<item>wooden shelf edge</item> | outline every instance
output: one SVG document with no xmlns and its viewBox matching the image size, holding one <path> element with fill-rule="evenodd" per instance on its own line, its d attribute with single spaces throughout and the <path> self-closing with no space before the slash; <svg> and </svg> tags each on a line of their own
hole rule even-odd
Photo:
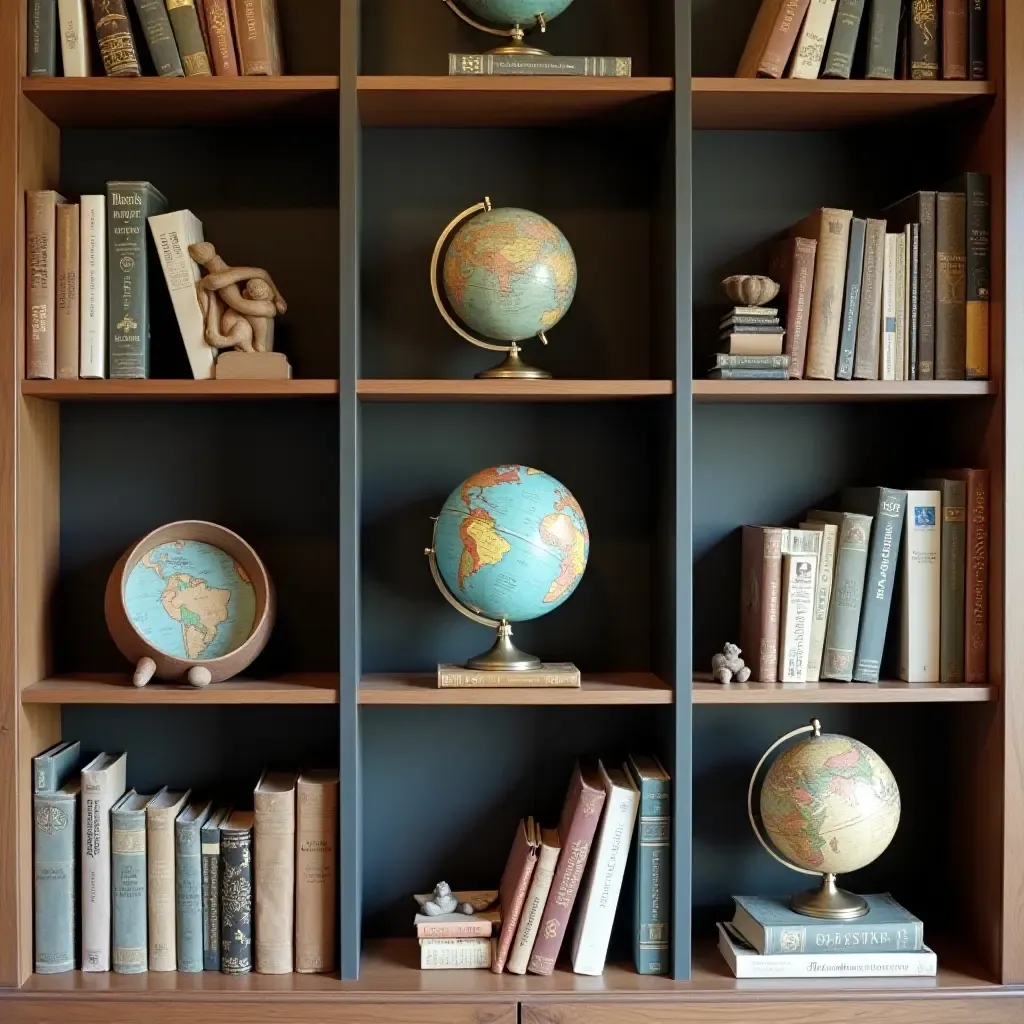
<svg viewBox="0 0 1024 1024">
<path fill-rule="evenodd" d="M 693 680 L 692 699 L 694 704 L 724 705 L 830 703 L 972 703 L 994 701 L 998 695 L 998 689 L 989 685 L 926 683 L 910 683 L 886 680 L 876 684 L 829 682 L 787 684 L 781 683 L 753 683 L 721 685 L 710 680 L 710 675 L 700 674 Z"/>
<path fill-rule="evenodd" d="M 673 395 L 675 389 L 673 380 L 645 380 L 627 379 L 605 380 L 583 379 L 517 380 L 459 379 L 363 379 L 357 383 L 357 394 L 363 401 L 443 401 L 504 400 L 508 401 L 591 400 L 624 400 Z"/>
<path fill-rule="evenodd" d="M 333 397 L 339 395 L 339 382 L 332 379 L 250 380 L 183 380 L 179 379 L 113 380 L 24 380 L 21 389 L 23 396 L 59 401 L 204 400 L 288 399 Z"/>
<path fill-rule="evenodd" d="M 517 94 L 537 94 L 602 93 L 647 95 L 670 94 L 674 91 L 674 79 L 666 76 L 656 77 L 635 76 L 623 77 L 486 75 L 482 76 L 410 75 L 360 75 L 357 79 L 357 92 L 362 93 L 402 93 L 439 92 L 449 94 L 492 93 Z"/>
<path fill-rule="evenodd" d="M 691 381 L 691 392 L 695 403 L 736 402 L 828 402 L 907 401 L 986 397 L 998 394 L 998 384 L 994 381 L 825 381 L 803 380 L 773 381 L 725 381 L 700 379 Z"/>
<path fill-rule="evenodd" d="M 22 93 L 29 97 L 44 94 L 122 93 L 133 94 L 192 94 L 320 92 L 340 92 L 340 76 L 330 75 L 238 76 L 234 77 L 189 77 L 177 78 L 154 76 L 143 76 L 132 78 L 110 78 L 99 74 L 84 78 L 72 77 L 27 76 L 22 78 Z"/>
<path fill-rule="evenodd" d="M 822 78 L 810 80 L 787 78 L 774 79 L 768 78 L 707 77 L 694 76 L 691 80 L 691 92 L 705 94 L 809 95 L 846 97 L 859 96 L 891 97 L 900 96 L 917 96 L 956 99 L 996 95 L 996 84 L 990 81 L 934 80 L 891 79 L 887 80 L 863 79 L 830 79 Z"/>
</svg>

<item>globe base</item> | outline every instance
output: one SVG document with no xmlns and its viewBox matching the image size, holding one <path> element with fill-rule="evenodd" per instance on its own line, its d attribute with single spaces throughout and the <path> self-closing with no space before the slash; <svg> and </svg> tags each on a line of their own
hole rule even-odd
<svg viewBox="0 0 1024 1024">
<path fill-rule="evenodd" d="M 491 368 L 475 374 L 478 379 L 549 379 L 553 376 L 549 372 L 527 365 L 520 357 L 520 350 L 517 345 L 513 343 L 506 358 L 502 362 Z"/>
<path fill-rule="evenodd" d="M 538 668 L 541 663 L 539 658 L 521 651 L 514 644 L 511 639 L 512 631 L 509 623 L 504 621 L 499 624 L 497 637 L 493 646 L 487 651 L 469 660 L 466 664 L 467 669 L 482 671 L 509 672 L 529 671 Z"/>
<path fill-rule="evenodd" d="M 486 52 L 491 55 L 514 56 L 518 57 L 527 56 L 550 56 L 549 52 L 542 49 L 521 44 L 511 43 L 513 44 L 506 44 L 492 49 Z"/>
<path fill-rule="evenodd" d="M 868 911 L 868 905 L 864 899 L 837 886 L 835 874 L 824 874 L 822 878 L 822 885 L 817 889 L 797 894 L 791 898 L 790 906 L 796 913 L 815 918 L 833 920 L 852 920 L 864 916 Z"/>
</svg>

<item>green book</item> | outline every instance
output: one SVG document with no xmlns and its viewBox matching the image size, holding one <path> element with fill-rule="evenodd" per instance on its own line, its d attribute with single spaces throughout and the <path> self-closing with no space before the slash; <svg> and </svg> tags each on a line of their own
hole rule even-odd
<svg viewBox="0 0 1024 1024">
<path fill-rule="evenodd" d="M 945 683 L 963 683 L 965 676 L 966 524 L 966 481 L 954 479 L 933 479 L 921 482 L 924 489 L 940 491 L 942 506 L 940 564 L 940 646 L 939 681 Z"/>
<path fill-rule="evenodd" d="M 29 76 L 56 76 L 58 72 L 57 57 L 58 45 L 58 25 L 57 0 L 29 0 L 27 11 L 27 72 Z"/>
<path fill-rule="evenodd" d="M 162 77 L 182 77 L 184 73 L 172 29 L 165 0 L 135 0 L 135 6 L 157 74 Z"/>
<path fill-rule="evenodd" d="M 449 76 L 505 76 L 509 75 L 536 76 L 631 77 L 631 57 L 599 57 L 538 55 L 478 54 L 462 54 L 450 53 L 449 58 Z"/>
</svg>

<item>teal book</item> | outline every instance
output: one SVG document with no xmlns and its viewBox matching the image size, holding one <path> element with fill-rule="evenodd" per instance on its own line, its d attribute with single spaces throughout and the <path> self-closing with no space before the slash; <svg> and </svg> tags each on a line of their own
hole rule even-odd
<svg viewBox="0 0 1024 1024">
<path fill-rule="evenodd" d="M 33 799 L 34 837 L 34 907 L 35 941 L 34 969 L 37 974 L 52 974 L 72 971 L 75 967 L 76 933 L 76 864 L 77 808 L 80 790 L 80 777 L 63 782 L 59 789 L 36 793 Z"/>
<path fill-rule="evenodd" d="M 627 766 L 633 782 L 641 793 L 634 858 L 635 877 L 633 942 L 635 966 L 639 974 L 648 975 L 670 974 L 670 947 L 672 867 L 671 834 L 671 779 L 656 757 L 630 755 Z"/>
<path fill-rule="evenodd" d="M 61 787 L 72 768 L 76 767 L 80 756 L 80 743 L 76 741 L 64 741 L 49 748 L 33 758 L 33 793 L 50 793 Z"/>
<path fill-rule="evenodd" d="M 175 821 L 175 915 L 177 971 L 187 973 L 198 973 L 204 970 L 203 939 L 203 897 L 201 851 L 201 832 L 213 805 L 208 801 L 197 801 L 185 807 Z"/>
<path fill-rule="evenodd" d="M 221 916 L 220 911 L 220 829 L 231 813 L 229 808 L 220 808 L 210 814 L 201 828 L 203 960 L 205 971 L 220 971 Z"/>
<path fill-rule="evenodd" d="M 922 922 L 902 907 L 888 894 L 864 896 L 869 908 L 865 916 L 846 922 L 818 920 L 791 911 L 785 898 L 734 897 L 736 908 L 732 925 L 760 955 L 791 954 L 836 954 L 902 952 L 914 952 L 924 949 Z"/>
<path fill-rule="evenodd" d="M 147 242 L 148 217 L 165 212 L 167 205 L 165 197 L 147 181 L 112 181 L 107 183 L 108 319 L 109 377 L 114 378 L 145 379 L 149 376 L 150 361 L 149 274 L 150 252 Z"/>
<path fill-rule="evenodd" d="M 111 814 L 112 884 L 112 968 L 114 972 L 126 974 L 147 972 L 148 968 L 147 875 L 146 852 L 146 810 L 153 797 L 130 790 L 113 806 Z"/>
</svg>

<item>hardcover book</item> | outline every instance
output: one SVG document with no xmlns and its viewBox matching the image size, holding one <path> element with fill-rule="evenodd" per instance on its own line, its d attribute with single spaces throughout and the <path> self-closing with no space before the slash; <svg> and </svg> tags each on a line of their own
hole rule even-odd
<svg viewBox="0 0 1024 1024">
<path fill-rule="evenodd" d="M 254 791 L 254 837 L 255 971 L 264 974 L 292 974 L 294 963 L 295 821 L 296 773 L 264 772 Z"/>
<path fill-rule="evenodd" d="M 881 339 L 880 358 L 881 363 L 880 380 L 897 380 L 896 366 L 898 339 L 899 296 L 902 292 L 899 272 L 900 258 L 899 251 L 903 241 L 902 234 L 888 232 L 885 237 L 882 283 Z"/>
<path fill-rule="evenodd" d="M 60 37 L 64 77 L 89 77 L 92 73 L 92 66 L 86 6 L 86 0 L 57 0 L 59 23 L 58 30 Z"/>
<path fill-rule="evenodd" d="M 836 7 L 836 0 L 810 0 L 797 42 L 796 49 L 788 70 L 788 77 L 800 79 L 817 79 L 822 63 Z"/>
<path fill-rule="evenodd" d="M 106 318 L 106 195 L 82 195 L 80 199 L 80 268 L 79 281 L 80 303 L 80 359 L 79 376 L 88 379 L 105 379 L 107 364 L 106 355 L 107 341 Z"/>
<path fill-rule="evenodd" d="M 850 79 L 856 48 L 865 6 L 865 0 L 839 0 L 829 49 L 822 77 L 829 78 Z"/>
<path fill-rule="evenodd" d="M 221 972 L 228 974 L 248 974 L 252 968 L 252 844 L 253 812 L 233 811 L 221 829 Z"/>
<path fill-rule="evenodd" d="M 418 939 L 490 938 L 500 930 L 501 914 L 498 890 L 472 890 L 452 892 L 460 903 L 469 903 L 474 909 L 473 915 L 454 913 L 433 916 L 417 912 L 414 918 L 414 925 Z M 432 898 L 432 894 L 418 894 L 413 897 L 419 907 Z"/>
<path fill-rule="evenodd" d="M 210 801 L 197 801 L 183 808 L 174 824 L 175 838 L 176 957 L 178 972 L 197 973 L 204 971 L 203 938 L 203 904 L 201 830 L 213 808 Z"/>
<path fill-rule="evenodd" d="M 922 481 L 921 488 L 940 492 L 941 498 L 940 571 L 940 637 L 939 681 L 945 683 L 963 683 L 965 671 L 965 571 L 967 526 L 966 519 L 967 484 L 963 479 L 939 478 Z"/>
<path fill-rule="evenodd" d="M 907 492 L 900 661 L 900 678 L 908 682 L 938 683 L 940 672 L 941 542 L 941 493 L 936 490 L 911 490 Z"/>
<path fill-rule="evenodd" d="M 825 638 L 834 573 L 838 528 L 835 524 L 805 522 L 800 524 L 801 530 L 818 530 L 821 534 L 820 549 L 815 582 L 814 601 L 808 650 L 806 679 L 810 682 L 819 682 L 824 650 Z"/>
<path fill-rule="evenodd" d="M 171 791 L 165 787 L 146 807 L 147 835 L 147 880 L 149 971 L 173 971 L 177 969 L 176 923 L 175 821 L 188 800 L 191 791 Z"/>
<path fill-rule="evenodd" d="M 487 938 L 466 938 L 462 939 L 420 939 L 420 970 L 485 969 L 492 967 L 494 944 L 495 940 Z"/>
<path fill-rule="evenodd" d="M 782 561 L 780 619 L 780 652 L 779 681 L 785 683 L 806 683 L 814 605 L 821 535 L 818 531 L 790 530 L 790 536 L 799 535 L 803 551 L 784 553 Z"/>
<path fill-rule="evenodd" d="M 755 331 L 736 331 L 723 333 L 719 337 L 719 347 L 723 354 L 736 355 L 752 355 L 769 356 L 783 354 L 784 333 L 776 329 L 767 332 Z"/>
<path fill-rule="evenodd" d="M 901 13 L 902 0 L 872 0 L 870 7 L 868 30 L 867 63 L 865 75 L 866 79 L 893 79 L 895 75 Z"/>
<path fill-rule="evenodd" d="M 967 172 L 957 181 L 958 191 L 963 191 L 966 213 L 965 253 L 966 258 L 965 331 L 965 373 L 968 380 L 988 379 L 989 374 L 989 348 L 990 322 L 989 313 L 991 292 L 990 283 L 991 254 L 990 243 L 990 176 L 984 173 Z"/>
<path fill-rule="evenodd" d="M 782 381 L 790 379 L 790 372 L 788 368 L 761 368 L 716 368 L 708 372 L 708 379 L 717 380 L 778 380 Z"/>
<path fill-rule="evenodd" d="M 64 197 L 52 190 L 27 192 L 26 232 L 27 254 L 27 331 L 26 376 L 30 379 L 54 379 L 56 370 L 56 314 L 57 258 L 56 207 L 65 202 Z"/>
<path fill-rule="evenodd" d="M 866 222 L 864 258 L 861 287 L 861 299 L 858 317 L 853 376 L 857 379 L 875 380 L 879 377 L 886 229 L 886 221 L 868 218 Z"/>
<path fill-rule="evenodd" d="M 801 379 L 804 372 L 817 240 L 795 237 L 780 241 L 773 248 L 770 263 L 770 275 L 780 283 L 781 295 L 786 307 L 786 324 L 783 351 L 789 358 L 790 376 L 795 379 Z"/>
<path fill-rule="evenodd" d="M 632 59 L 628 57 L 570 56 L 507 54 L 469 54 L 449 53 L 449 76 L 574 76 L 597 77 L 631 77 Z"/>
<path fill-rule="evenodd" d="M 438 688 L 580 688 L 582 675 L 576 665 L 568 663 L 544 663 L 536 669 L 514 672 L 470 670 L 459 664 L 438 664 Z"/>
<path fill-rule="evenodd" d="M 80 212 L 78 204 L 59 204 L 56 209 L 56 246 L 57 250 L 56 267 L 57 282 L 56 293 L 56 375 L 58 379 L 77 379 L 79 375 L 79 329 L 80 307 L 79 287 L 80 257 L 79 249 Z"/>
<path fill-rule="evenodd" d="M 969 0 L 968 25 L 968 50 L 969 76 L 971 80 L 985 81 L 988 77 L 987 44 L 987 0 Z"/>
<path fill-rule="evenodd" d="M 969 683 L 983 683 L 987 681 L 988 620 L 988 561 L 989 471 L 980 469 L 945 470 L 944 476 L 963 481 L 966 488 L 966 553 L 965 576 L 965 661 L 964 682 Z"/>
<path fill-rule="evenodd" d="M 210 59 L 215 76 L 238 76 L 239 72 L 235 51 L 235 42 L 231 22 L 229 0 L 202 0 L 210 49 Z"/>
<path fill-rule="evenodd" d="M 148 929 L 146 809 L 155 796 L 139 794 L 132 788 L 111 809 L 111 840 L 113 885 L 113 972 L 125 974 L 141 973 L 148 971 Z"/>
<path fill-rule="evenodd" d="M 509 954 L 536 865 L 541 840 L 539 828 L 532 817 L 521 821 L 517 825 L 512 847 L 499 885 L 499 899 L 502 923 L 491 968 L 493 973 L 502 974 Z"/>
<path fill-rule="evenodd" d="M 850 235 L 842 312 L 842 323 L 836 370 L 836 379 L 850 380 L 853 376 L 857 330 L 859 317 L 867 222 L 863 219 L 854 217 L 851 222 Z"/>
<path fill-rule="evenodd" d="M 561 846 L 557 829 L 541 829 L 536 864 L 506 967 L 510 973 L 521 975 L 525 974 L 539 928 L 542 914 L 548 898 Z"/>
<path fill-rule="evenodd" d="M 32 76 L 57 76 L 57 41 L 58 23 L 57 4 L 56 0 L 28 0 L 27 21 L 27 75 Z"/>
<path fill-rule="evenodd" d="M 908 54 L 910 69 L 910 78 L 917 80 L 934 80 L 940 78 L 939 47 L 940 28 L 939 23 L 939 0 L 914 0 L 909 9 L 908 36 Z"/>
<path fill-rule="evenodd" d="M 232 0 L 233 19 L 241 73 L 245 75 L 279 75 L 283 73 L 280 35 L 276 0 Z"/>
<path fill-rule="evenodd" d="M 966 209 L 965 194 L 957 192 L 938 192 L 936 202 L 936 329 L 935 380 L 964 380 L 966 375 L 966 263 Z"/>
<path fill-rule="evenodd" d="M 776 682 L 778 677 L 778 626 L 781 592 L 782 529 L 773 527 L 744 526 L 742 530 L 741 608 L 740 613 L 740 645 L 751 672 L 751 679 L 758 682 Z"/>
<path fill-rule="evenodd" d="M 63 785 L 70 771 L 77 765 L 80 755 L 80 741 L 63 741 L 52 746 L 33 758 L 33 793 L 54 792 Z"/>
<path fill-rule="evenodd" d="M 968 78 L 968 0 L 942 0 L 942 77 L 946 80 L 963 80 Z"/>
<path fill-rule="evenodd" d="M 140 65 L 125 0 L 91 0 L 92 13 L 100 54 L 107 77 L 136 77 L 141 74 Z"/>
<path fill-rule="evenodd" d="M 736 356 L 719 353 L 714 356 L 710 370 L 731 369 L 768 369 L 789 371 L 791 361 L 789 355 L 784 354 L 776 356 Z"/>
<path fill-rule="evenodd" d="M 220 829 L 232 812 L 227 808 L 219 808 L 211 813 L 201 827 L 202 887 L 203 963 L 205 971 L 220 971 L 221 918 L 220 907 Z"/>
<path fill-rule="evenodd" d="M 205 44 L 199 17 L 194 0 L 167 0 L 168 13 L 182 66 L 186 76 L 211 76 L 212 72 Z"/>
<path fill-rule="evenodd" d="M 59 745 L 34 758 L 34 780 L 38 782 L 40 773 L 47 776 L 45 789 L 36 786 L 33 799 L 34 929 L 34 971 L 39 974 L 54 974 L 74 970 L 76 954 L 76 852 L 77 812 L 80 789 L 80 778 L 68 778 L 77 763 L 78 742 Z"/>
<path fill-rule="evenodd" d="M 335 929 L 337 897 L 336 855 L 338 818 L 338 776 L 336 771 L 319 770 L 300 773 L 297 784 L 295 920 L 295 970 L 300 973 L 329 972 L 335 968 Z"/>
<path fill-rule="evenodd" d="M 178 50 L 172 30 L 168 10 L 175 0 L 134 0 L 137 13 L 157 75 L 163 77 L 182 77 L 183 69 Z"/>
<path fill-rule="evenodd" d="M 749 35 L 736 72 L 736 77 L 754 78 L 760 75 L 777 78 L 781 77 L 784 72 L 808 7 L 809 0 L 763 0 Z"/>
</svg>

